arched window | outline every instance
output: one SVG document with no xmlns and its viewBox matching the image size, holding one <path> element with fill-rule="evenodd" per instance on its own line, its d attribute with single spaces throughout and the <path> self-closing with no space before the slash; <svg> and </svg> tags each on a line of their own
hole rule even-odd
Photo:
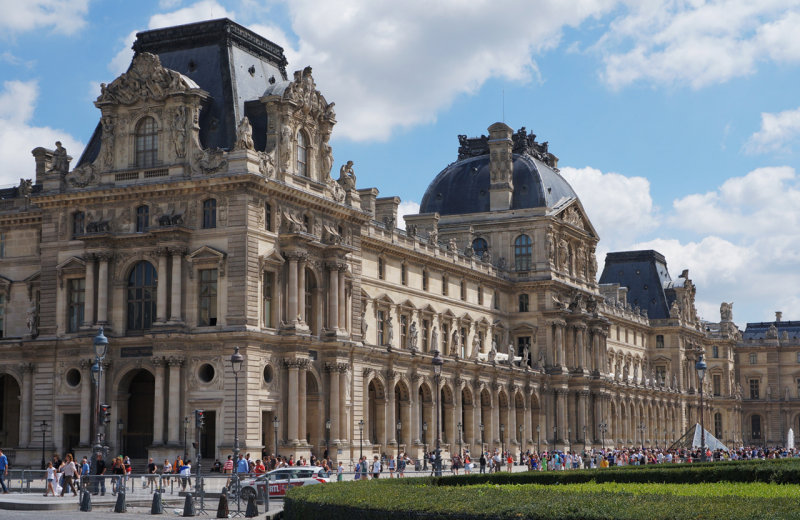
<svg viewBox="0 0 800 520">
<path fill-rule="evenodd" d="M 127 330 L 132 331 L 140 331 L 150 329 L 155 318 L 156 311 L 157 274 L 153 265 L 146 261 L 141 261 L 135 265 L 129 275 L 127 291 Z"/>
<path fill-rule="evenodd" d="M 518 304 L 518 308 L 519 312 L 529 312 L 529 295 L 527 294 L 521 294 L 519 295 Z"/>
<path fill-rule="evenodd" d="M 307 144 L 305 136 L 302 131 L 298 131 L 297 136 L 297 171 L 298 175 L 304 176 L 308 177 L 307 162 Z"/>
<path fill-rule="evenodd" d="M 530 269 L 531 265 L 531 258 L 532 246 L 531 240 L 528 235 L 523 234 L 517 237 L 514 242 L 515 252 L 515 269 L 518 271 L 525 271 Z"/>
<path fill-rule="evenodd" d="M 753 415 L 751 418 L 751 439 L 756 440 L 760 440 L 762 436 L 761 431 L 761 419 L 760 415 Z"/>
<path fill-rule="evenodd" d="M 722 420 L 722 413 L 714 413 L 714 435 L 716 438 L 724 441 L 723 437 Z"/>
<path fill-rule="evenodd" d="M 149 231 L 149 208 L 147 205 L 143 205 L 136 208 L 136 232 L 143 233 Z"/>
<path fill-rule="evenodd" d="M 209 229 L 216 228 L 216 212 L 217 204 L 216 199 L 208 199 L 203 202 L 203 216 L 202 229 Z"/>
<path fill-rule="evenodd" d="M 472 248 L 476 256 L 482 259 L 484 254 L 488 250 L 488 245 L 485 239 L 479 237 L 473 240 L 472 244 Z"/>
<path fill-rule="evenodd" d="M 158 144 L 157 126 L 155 120 L 151 117 L 145 117 L 138 122 L 136 127 L 135 140 L 135 163 L 137 167 L 144 168 L 150 168 L 155 166 L 157 160 Z"/>
<path fill-rule="evenodd" d="M 73 213 L 73 236 L 77 236 L 85 234 L 85 213 L 81 211 Z"/>
</svg>

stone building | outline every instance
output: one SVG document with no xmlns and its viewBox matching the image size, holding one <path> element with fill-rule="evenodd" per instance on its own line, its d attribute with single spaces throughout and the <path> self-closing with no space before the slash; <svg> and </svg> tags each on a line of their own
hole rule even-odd
<svg viewBox="0 0 800 520">
<path fill-rule="evenodd" d="M 0 207 L 0 441 L 20 466 L 39 460 L 43 420 L 46 449 L 86 453 L 93 442 L 95 394 L 112 409 L 106 444 L 135 458 L 175 456 L 195 435 L 189 419 L 195 409 L 205 410 L 206 424 L 200 443 L 204 458 L 222 458 L 233 447 L 235 382 L 229 360 L 236 345 L 246 359 L 239 383 L 239 437 L 245 451 L 305 455 L 330 449 L 334 458 L 351 460 L 359 454 L 406 451 L 416 456 L 435 443 L 436 403 L 441 403 L 441 438 L 446 455 L 457 448 L 507 447 L 512 450 L 670 444 L 700 417 L 694 360 L 705 349 L 709 363 L 705 423 L 728 443 L 744 440 L 742 402 L 735 349 L 739 334 L 724 303 L 720 323 L 701 323 L 694 308 L 695 288 L 686 271 L 673 281 L 662 255 L 652 251 L 610 254 L 598 284 L 595 250 L 599 237 L 575 192 L 558 172 L 558 158 L 533 134 L 495 122 L 481 138 L 459 137 L 458 159 L 430 182 L 418 215 L 405 215 L 405 230 L 398 229 L 398 199 L 357 185 L 353 162 L 340 161 L 338 179 L 331 177 L 334 161 L 329 141 L 336 119 L 333 106 L 316 87 L 310 66 L 288 75 L 282 48 L 226 19 L 139 33 L 129 71 L 107 84 L 96 101 L 100 123 L 76 164 L 62 147 L 34 149 L 35 178 L 3 192 Z M 101 325 L 111 342 L 100 389 L 92 386 L 93 336 Z M 431 361 L 435 349 L 446 359 L 437 389 Z M 771 377 L 774 361 L 764 358 L 763 377 Z"/>
</svg>

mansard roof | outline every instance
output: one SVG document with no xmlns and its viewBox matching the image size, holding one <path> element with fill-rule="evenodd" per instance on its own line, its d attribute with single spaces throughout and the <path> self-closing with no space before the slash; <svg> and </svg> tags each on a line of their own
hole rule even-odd
<svg viewBox="0 0 800 520">
<path fill-rule="evenodd" d="M 674 293 L 671 289 L 675 285 L 669 274 L 665 257 L 656 251 L 652 250 L 642 250 L 610 253 L 606 255 L 605 265 L 600 278 L 600 284 L 617 284 L 628 288 L 627 301 L 631 306 L 637 306 L 641 309 L 647 311 L 647 316 L 651 319 L 668 319 L 670 305 L 675 298 Z"/>
<path fill-rule="evenodd" d="M 770 327 L 774 326 L 777 332 L 778 339 L 786 332 L 789 338 L 800 338 L 800 321 L 775 321 L 771 322 L 766 322 L 748 323 L 742 336 L 744 340 L 767 339 Z"/>
</svg>

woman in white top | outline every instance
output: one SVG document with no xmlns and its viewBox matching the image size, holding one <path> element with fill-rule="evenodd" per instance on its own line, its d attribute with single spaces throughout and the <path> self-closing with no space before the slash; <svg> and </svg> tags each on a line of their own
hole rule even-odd
<svg viewBox="0 0 800 520">
<path fill-rule="evenodd" d="M 44 496 L 48 496 L 51 492 L 54 497 L 56 494 L 54 487 L 55 476 L 56 472 L 53 466 L 52 462 L 48 462 L 46 470 L 47 471 L 46 478 L 46 488 Z"/>
<path fill-rule="evenodd" d="M 67 487 L 72 488 L 73 496 L 77 496 L 74 480 L 77 475 L 78 471 L 71 454 L 67 454 L 65 461 L 62 463 L 61 470 L 64 476 L 64 481 L 63 486 L 61 489 L 60 495 L 62 498 Z"/>
<path fill-rule="evenodd" d="M 379 478 L 379 475 L 381 471 L 381 464 L 377 455 L 375 457 L 374 455 L 373 472 L 373 479 L 375 479 Z"/>
</svg>

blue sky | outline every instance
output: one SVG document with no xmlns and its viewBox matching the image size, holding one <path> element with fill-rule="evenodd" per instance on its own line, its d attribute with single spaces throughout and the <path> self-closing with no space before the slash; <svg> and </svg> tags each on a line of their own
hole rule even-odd
<svg viewBox="0 0 800 520">
<path fill-rule="evenodd" d="M 706 319 L 717 320 L 720 301 L 734 302 L 734 319 L 741 327 L 748 321 L 771 320 L 778 309 L 789 319 L 800 319 L 800 185 L 797 174 L 800 145 L 800 37 L 800 1 L 603 0 L 488 0 L 386 3 L 370 1 L 144 0 L 136 2 L 73 0 L 0 1 L 0 162 L 0 185 L 35 175 L 30 149 L 61 139 L 76 160 L 99 118 L 93 103 L 101 82 L 110 82 L 128 66 L 135 31 L 227 16 L 284 46 L 291 71 L 311 64 L 319 90 L 337 106 L 338 124 L 332 141 L 337 165 L 353 159 L 360 186 L 377 186 L 383 195 L 400 195 L 404 210 L 413 212 L 429 181 L 456 156 L 458 134 L 480 135 L 496 120 L 533 131 L 559 157 L 563 175 L 573 184 L 600 235 L 599 262 L 607 251 L 653 247 L 665 254 L 673 277 L 686 267 L 698 287 L 698 310 Z"/>
</svg>

